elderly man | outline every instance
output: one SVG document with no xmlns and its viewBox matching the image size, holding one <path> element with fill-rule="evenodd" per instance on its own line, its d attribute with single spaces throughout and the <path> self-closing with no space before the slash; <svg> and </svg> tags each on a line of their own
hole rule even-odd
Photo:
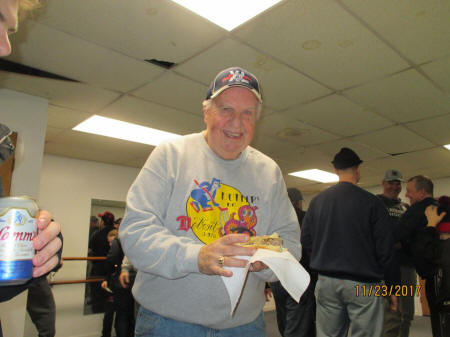
<svg viewBox="0 0 450 337">
<path fill-rule="evenodd" d="M 264 235 L 276 232 L 284 239 L 284 245 L 296 258 L 300 259 L 299 227 L 294 210 L 288 198 L 281 171 L 273 160 L 249 146 L 260 114 L 262 102 L 259 83 L 255 76 L 242 68 L 234 67 L 221 71 L 212 82 L 202 106 L 207 129 L 158 146 L 152 153 L 128 193 L 126 214 L 120 228 L 120 236 L 126 256 L 139 271 L 132 292 L 141 306 L 136 325 L 136 336 L 186 336 L 265 336 L 262 308 L 265 302 L 264 291 L 265 281 L 276 281 L 272 271 L 259 261 L 252 265 L 238 306 L 234 315 L 230 315 L 230 298 L 221 277 L 231 277 L 233 273 L 230 267 L 243 268 L 248 263 L 244 257 L 254 255 L 255 249 L 238 245 L 248 241 L 249 235 Z"/>
<path fill-rule="evenodd" d="M 335 156 L 332 162 L 339 179 L 339 183 L 322 192 L 312 200 L 303 222 L 301 241 L 305 250 L 311 254 L 311 268 L 319 273 L 315 291 L 317 308 L 316 315 L 317 337 L 330 336 L 347 337 L 350 323 L 353 336 L 381 336 L 383 324 L 383 309 L 381 280 L 385 279 L 390 285 L 396 282 L 387 274 L 391 269 L 394 243 L 387 212 L 377 197 L 357 186 L 360 176 L 360 165 L 362 161 L 355 152 L 348 148 L 343 148 Z M 392 309 L 396 309 L 397 300 L 394 295 Z"/>
<path fill-rule="evenodd" d="M 399 170 L 391 169 L 386 171 L 382 182 L 383 192 L 382 194 L 377 195 L 383 203 L 388 211 L 392 226 L 395 227 L 398 223 L 401 217 L 408 208 L 407 204 L 402 202 L 399 196 L 402 189 L 403 176 Z M 408 337 L 411 323 L 414 317 L 414 294 L 409 293 L 404 296 L 400 296 L 399 301 L 399 310 L 394 312 L 387 307 L 385 311 L 384 326 L 384 337 Z M 395 252 L 395 266 L 396 272 L 400 274 L 401 285 L 414 288 L 416 287 L 416 275 L 414 267 L 410 259 L 400 248 L 400 244 L 397 244 Z"/>
<path fill-rule="evenodd" d="M 40 211 L 37 216 L 38 234 L 34 240 L 34 246 L 37 252 L 33 260 L 33 277 L 39 277 L 46 274 L 58 266 L 60 262 L 62 243 L 62 237 L 60 236 L 61 228 L 59 223 L 51 221 L 52 217 L 50 213 L 46 211 Z M 9 41 L 9 34 L 14 33 L 18 28 L 18 15 L 22 14 L 26 11 L 38 5 L 38 1 L 26 0 L 0 0 L 0 56 L 6 56 L 10 54 L 11 48 Z M 0 301 L 8 300 L 27 288 L 28 284 L 19 286 L 14 286 L 0 287 Z M 4 137 L 0 137 L 5 142 L 9 141 L 6 133 Z"/>
</svg>

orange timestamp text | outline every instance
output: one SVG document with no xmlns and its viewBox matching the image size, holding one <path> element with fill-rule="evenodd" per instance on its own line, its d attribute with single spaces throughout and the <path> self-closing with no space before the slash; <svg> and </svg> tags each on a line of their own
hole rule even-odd
<svg viewBox="0 0 450 337">
<path fill-rule="evenodd" d="M 357 285 L 355 286 L 356 292 L 356 297 L 363 296 L 373 296 L 377 297 L 386 296 L 390 296 L 394 295 L 398 297 L 404 297 L 419 296 L 421 288 L 420 284 L 416 285 Z"/>
</svg>

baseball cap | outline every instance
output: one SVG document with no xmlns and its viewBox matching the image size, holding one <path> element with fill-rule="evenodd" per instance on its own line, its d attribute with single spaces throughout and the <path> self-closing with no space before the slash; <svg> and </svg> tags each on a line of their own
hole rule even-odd
<svg viewBox="0 0 450 337">
<path fill-rule="evenodd" d="M 252 91 L 259 101 L 262 104 L 262 99 L 259 82 L 255 76 L 251 73 L 244 69 L 239 67 L 232 67 L 221 71 L 215 78 L 212 82 L 207 92 L 206 99 L 211 99 L 216 97 L 222 92 L 227 89 L 236 86 L 244 87 Z"/>
<path fill-rule="evenodd" d="M 98 218 L 99 216 L 103 221 L 113 223 L 115 218 L 113 214 L 110 212 L 106 211 L 103 213 L 98 214 Z"/>
<path fill-rule="evenodd" d="M 332 162 L 333 166 L 337 169 L 345 169 L 351 167 L 356 166 L 362 163 L 363 162 L 355 152 L 349 148 L 344 147 L 336 154 L 333 161 Z"/>
<path fill-rule="evenodd" d="M 398 181 L 402 182 L 404 181 L 401 172 L 395 169 L 390 169 L 385 172 L 384 180 L 388 182 L 393 181 Z"/>
</svg>

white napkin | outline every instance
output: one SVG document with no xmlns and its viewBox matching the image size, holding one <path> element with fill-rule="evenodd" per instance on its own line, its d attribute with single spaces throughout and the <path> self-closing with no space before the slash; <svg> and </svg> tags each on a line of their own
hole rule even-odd
<svg viewBox="0 0 450 337">
<path fill-rule="evenodd" d="M 298 302 L 301 296 L 308 286 L 310 281 L 310 277 L 308 273 L 294 257 L 288 251 L 282 252 L 277 252 L 265 249 L 258 249 L 252 257 L 244 256 L 239 256 L 240 259 L 248 259 L 248 263 L 245 268 L 225 267 L 233 271 L 233 277 L 221 277 L 224 283 L 229 295 L 231 303 L 231 310 L 230 314 L 232 315 L 236 308 L 242 293 L 246 278 L 249 270 L 250 264 L 256 261 L 260 261 L 266 264 L 276 275 L 287 292 Z"/>
</svg>

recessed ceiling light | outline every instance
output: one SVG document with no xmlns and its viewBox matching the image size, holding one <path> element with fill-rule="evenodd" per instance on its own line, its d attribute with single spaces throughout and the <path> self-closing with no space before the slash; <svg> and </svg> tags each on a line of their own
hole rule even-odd
<svg viewBox="0 0 450 337">
<path fill-rule="evenodd" d="M 230 31 L 281 1 L 282 0 L 171 0 L 174 2 L 184 7 L 201 16 L 227 30 Z"/>
<path fill-rule="evenodd" d="M 155 146 L 164 141 L 180 137 L 180 135 L 159 130 L 131 123 L 121 121 L 96 115 L 94 115 L 73 128 L 73 130 L 110 137 L 124 140 L 146 144 Z"/>
<path fill-rule="evenodd" d="M 450 144 L 446 144 L 448 145 L 444 145 L 445 148 L 449 150 L 450 150 Z"/>
<path fill-rule="evenodd" d="M 339 179 L 337 175 L 332 173 L 317 169 L 311 169 L 309 170 L 299 171 L 288 174 L 290 175 L 306 179 L 320 182 L 325 183 L 333 182 L 337 182 Z"/>
</svg>

